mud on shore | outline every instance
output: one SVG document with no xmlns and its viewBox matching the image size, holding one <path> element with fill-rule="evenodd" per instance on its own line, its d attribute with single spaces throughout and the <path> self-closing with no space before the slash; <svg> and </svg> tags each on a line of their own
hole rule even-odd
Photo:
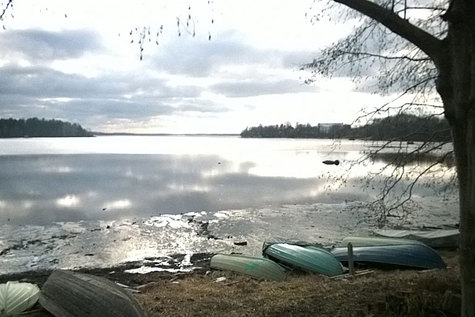
<svg viewBox="0 0 475 317">
<path fill-rule="evenodd" d="M 116 266 L 104 268 L 83 268 L 75 271 L 100 276 L 133 288 L 142 285 L 158 280 L 182 275 L 203 274 L 209 270 L 209 260 L 213 254 L 207 253 L 199 253 L 191 256 L 188 266 L 184 268 L 182 264 L 186 254 L 178 254 L 171 256 L 156 258 L 145 259 L 141 261 L 128 262 Z M 4 283 L 8 281 L 19 281 L 33 283 L 41 287 L 53 270 L 35 270 L 25 272 L 0 275 L 0 283 Z M 146 273 L 133 273 L 137 270 L 146 271 Z M 148 262 L 152 266 L 147 266 Z"/>
</svg>

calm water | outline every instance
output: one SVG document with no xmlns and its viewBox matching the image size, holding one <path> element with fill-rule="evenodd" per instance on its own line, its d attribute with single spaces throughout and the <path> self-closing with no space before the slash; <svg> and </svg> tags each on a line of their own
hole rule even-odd
<svg viewBox="0 0 475 317">
<path fill-rule="evenodd" d="M 315 201 L 326 190 L 328 173 L 343 173 L 345 163 L 337 167 L 321 164 L 324 159 L 337 159 L 344 162 L 359 156 L 363 145 L 357 142 L 334 143 L 327 140 L 265 140 L 243 139 L 236 137 L 170 137 L 112 136 L 114 137 L 71 138 L 8 139 L 0 141 L 0 223 L 43 224 L 59 221 L 74 221 L 92 219 L 108 219 L 129 216 L 146 216 L 167 213 L 173 214 L 194 211 L 212 211 Z M 355 199 L 354 194 L 344 199 Z"/>
<path fill-rule="evenodd" d="M 272 139 L 242 139 L 238 137 L 112 136 L 89 138 L 0 139 L 0 274 L 40 269 L 110 266 L 130 261 L 144 261 L 148 266 L 144 271 L 168 269 L 162 257 L 178 253 L 187 255 L 179 267 L 186 267 L 192 254 L 199 252 L 240 252 L 258 256 L 263 240 L 277 237 L 329 244 L 349 234 L 375 229 L 364 203 L 375 199 L 384 183 L 384 175 L 391 173 L 391 169 L 379 170 L 387 164 L 381 160 L 356 162 L 371 144 L 355 141 Z M 443 168 L 428 177 L 429 185 L 416 186 L 413 193 L 412 216 L 404 220 L 410 226 L 455 224 L 458 220 L 456 194 L 449 197 L 442 190 L 452 173 Z M 339 166 L 321 164 L 323 160 L 337 160 L 341 162 Z M 414 168 L 424 169 L 427 163 L 415 162 Z M 410 175 L 401 181 L 401 186 L 411 181 Z M 244 240 L 247 246 L 236 246 Z"/>
<path fill-rule="evenodd" d="M 109 136 L 90 138 L 60 138 L 6 139 L 0 140 L 0 223 L 27 224 L 45 224 L 60 221 L 73 221 L 97 219 L 116 219 L 133 216 L 145 216 L 231 209 L 255 208 L 296 203 L 363 201 L 374 198 L 375 192 L 361 186 L 363 177 L 383 166 L 384 162 L 371 162 L 364 164 L 352 165 L 352 161 L 358 159 L 368 146 L 359 141 L 304 140 L 282 139 L 242 139 L 238 137 L 181 137 L 159 136 Z M 342 161 L 339 166 L 321 164 L 328 159 Z M 426 189 L 424 195 L 431 195 Z"/>
</svg>

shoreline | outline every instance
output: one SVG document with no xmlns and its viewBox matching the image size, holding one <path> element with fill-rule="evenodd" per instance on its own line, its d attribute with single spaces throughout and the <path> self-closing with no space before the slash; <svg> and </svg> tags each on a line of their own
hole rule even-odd
<svg viewBox="0 0 475 317">
<path fill-rule="evenodd" d="M 271 208 L 174 215 L 163 215 L 146 218 L 137 218 L 106 222 L 102 221 L 57 223 L 48 227 L 30 227 L 26 231 L 22 226 L 12 227 L 2 233 L 8 238 L 0 249 L 0 281 L 2 276 L 20 276 L 26 272 L 50 272 L 55 269 L 86 270 L 100 269 L 121 271 L 130 270 L 137 273 L 144 273 L 152 271 L 188 271 L 194 267 L 204 265 L 194 263 L 199 259 L 218 253 L 240 253 L 252 256 L 261 256 L 263 242 L 282 237 L 287 241 L 304 241 L 329 247 L 339 242 L 346 236 L 362 236 L 371 235 L 375 227 L 362 214 L 365 209 L 359 208 L 349 209 L 349 205 L 333 205 L 319 204 L 285 206 L 275 209 Z M 439 224 L 442 228 L 447 221 L 437 215 L 431 218 L 424 217 L 426 225 Z M 412 224 L 418 224 L 425 215 L 420 212 Z M 281 226 L 286 221 L 292 221 L 294 226 Z"/>
<path fill-rule="evenodd" d="M 116 267 L 83 269 L 77 271 L 104 277 L 125 287 L 135 296 L 148 316 L 291 316 L 458 316 L 460 312 L 460 293 L 458 255 L 456 250 L 438 250 L 447 265 L 445 269 L 421 270 L 397 267 L 357 267 L 357 271 L 367 273 L 352 277 L 347 274 L 331 278 L 318 274 L 313 274 L 296 271 L 288 272 L 284 282 L 259 281 L 238 273 L 209 269 L 209 259 L 213 254 L 204 253 L 196 256 L 190 262 L 198 268 L 189 272 L 154 272 L 143 274 L 125 273 L 128 269 L 136 267 L 137 263 L 130 263 Z M 41 287 L 51 271 L 30 271 L 16 274 L 0 276 L 0 284 L 8 277 L 15 277 L 25 282 L 34 282 Z"/>
<path fill-rule="evenodd" d="M 177 254 L 169 256 L 170 262 L 162 266 L 147 266 L 157 270 L 144 273 L 132 273 L 126 271 L 146 267 L 143 261 L 132 261 L 109 267 L 88 267 L 73 269 L 69 269 L 72 271 L 90 274 L 104 277 L 116 282 L 132 287 L 136 287 L 149 280 L 159 277 L 164 277 L 188 274 L 199 274 L 204 273 L 209 270 L 209 260 L 215 253 L 199 253 L 191 255 L 190 264 L 183 271 L 183 267 L 179 265 L 186 255 L 184 254 Z M 41 287 L 53 271 L 58 269 L 48 269 L 44 270 L 32 270 L 21 272 L 4 274 L 0 274 L 0 284 L 9 281 L 19 281 L 33 283 Z"/>
</svg>

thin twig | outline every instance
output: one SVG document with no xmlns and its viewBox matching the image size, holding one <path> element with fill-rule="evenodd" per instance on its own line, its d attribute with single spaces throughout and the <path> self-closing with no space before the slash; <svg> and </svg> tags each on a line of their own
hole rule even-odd
<svg viewBox="0 0 475 317">
<path fill-rule="evenodd" d="M 408 56 L 402 55 L 404 56 L 390 56 L 372 53 L 355 51 L 356 52 L 348 51 L 338 51 L 344 55 L 352 55 L 361 56 L 359 55 L 370 57 L 374 57 L 389 60 L 407 60 L 415 62 L 428 61 L 432 60 L 428 57 L 424 58 L 413 58 Z"/>
<path fill-rule="evenodd" d="M 6 12 L 11 5 L 12 5 L 13 1 L 14 0 L 9 0 L 5 6 L 2 13 L 0 15 L 0 20 L 3 20 L 3 18 L 6 13 Z"/>
</svg>

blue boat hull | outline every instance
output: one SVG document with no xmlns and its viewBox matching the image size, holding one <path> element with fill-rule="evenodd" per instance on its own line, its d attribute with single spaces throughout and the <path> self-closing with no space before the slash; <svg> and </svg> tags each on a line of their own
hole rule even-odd
<svg viewBox="0 0 475 317">
<path fill-rule="evenodd" d="M 445 264 L 439 254 L 431 248 L 422 244 L 407 244 L 403 245 L 364 246 L 358 247 L 353 247 L 353 258 L 355 262 L 364 262 L 402 266 L 427 269 L 444 268 Z M 348 262 L 348 251 L 346 247 L 332 249 L 331 252 L 340 262 Z"/>
</svg>

